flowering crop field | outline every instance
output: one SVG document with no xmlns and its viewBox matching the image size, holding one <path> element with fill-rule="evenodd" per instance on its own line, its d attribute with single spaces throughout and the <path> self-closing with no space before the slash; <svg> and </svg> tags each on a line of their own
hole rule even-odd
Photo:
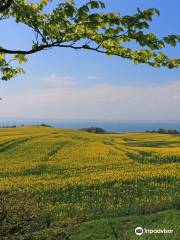
<svg viewBox="0 0 180 240">
<path fill-rule="evenodd" d="M 145 133 L 101 134 L 97 134 L 65 129 L 42 127 L 18 127 L 12 129 L 8 128 L 0 129 L 0 199 L 1 203 L 0 212 L 0 239 L 5 240 L 13 239 L 24 240 L 32 239 L 41 240 L 67 239 L 80 240 L 120 239 L 124 240 L 139 239 L 134 233 L 134 228 L 139 224 L 144 225 L 148 228 L 153 227 L 169 228 L 174 230 L 173 235 L 169 236 L 145 235 L 140 239 L 179 239 L 180 233 L 179 229 L 180 221 L 180 135 L 176 134 L 172 135 L 167 134 Z"/>
</svg>

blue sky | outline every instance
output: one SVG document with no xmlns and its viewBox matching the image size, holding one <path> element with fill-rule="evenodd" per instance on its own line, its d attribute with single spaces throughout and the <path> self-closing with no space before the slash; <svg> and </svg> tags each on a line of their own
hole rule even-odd
<svg viewBox="0 0 180 240">
<path fill-rule="evenodd" d="M 160 69 L 154 69 L 145 65 L 135 65 L 131 62 L 117 57 L 110 57 L 96 53 L 85 51 L 76 51 L 64 49 L 56 49 L 43 52 L 30 56 L 29 62 L 25 64 L 26 74 L 16 78 L 9 82 L 0 82 L 0 95 L 3 99 L 0 103 L 0 118 L 7 118 L 11 117 L 22 118 L 66 118 L 99 119 L 128 120 L 155 120 L 180 119 L 180 111 L 178 108 L 180 101 L 180 69 L 170 70 L 164 68 Z M 150 0 L 115 0 L 109 1 L 105 0 L 108 11 L 118 11 L 122 14 L 131 14 L 135 12 L 137 8 L 144 9 L 150 7 L 157 7 L 161 12 L 160 18 L 155 16 L 151 29 L 160 36 L 176 33 L 180 33 L 179 30 L 180 14 L 179 16 L 180 0 L 167 1 L 159 0 L 154 1 Z M 0 34 L 0 45 L 7 46 L 10 48 L 26 48 L 30 47 L 32 36 L 32 32 L 20 25 L 15 25 L 12 21 L 5 24 L 1 23 Z M 176 49 L 172 48 L 167 48 L 166 52 L 171 56 L 180 56 L 180 45 Z M 84 0 L 79 0 L 78 5 Z"/>
</svg>

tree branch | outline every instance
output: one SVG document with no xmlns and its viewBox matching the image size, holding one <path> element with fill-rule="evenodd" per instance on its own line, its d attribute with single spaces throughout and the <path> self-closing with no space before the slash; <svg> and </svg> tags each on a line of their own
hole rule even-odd
<svg viewBox="0 0 180 240">
<path fill-rule="evenodd" d="M 41 45 L 36 47 L 36 48 L 28 50 L 10 50 L 2 48 L 0 48 L 0 53 L 11 54 L 16 54 L 29 55 L 46 49 L 54 47 L 66 48 L 70 48 L 75 50 L 79 50 L 82 49 L 95 51 L 101 53 L 113 55 L 117 56 L 121 56 L 120 54 L 112 53 L 114 52 L 105 51 L 98 49 L 95 47 L 87 47 L 83 45 L 81 46 L 74 46 L 73 44 L 67 45 L 56 42 L 51 44 L 45 45 Z"/>
<path fill-rule="evenodd" d="M 27 55 L 35 53 L 43 50 L 46 49 L 50 48 L 54 46 L 53 44 L 48 44 L 50 45 L 42 45 L 38 46 L 35 48 L 33 48 L 29 50 L 10 50 L 2 48 L 0 48 L 0 53 L 11 54 L 18 54 Z"/>
</svg>

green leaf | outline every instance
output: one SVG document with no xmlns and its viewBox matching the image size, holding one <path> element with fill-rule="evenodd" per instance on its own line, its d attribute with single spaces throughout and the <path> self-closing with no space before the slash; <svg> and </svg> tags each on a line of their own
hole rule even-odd
<svg viewBox="0 0 180 240">
<path fill-rule="evenodd" d="M 25 55 L 21 54 L 15 54 L 14 57 L 14 59 L 17 59 L 19 64 L 24 63 L 22 62 L 27 62 L 27 59 Z"/>
<path fill-rule="evenodd" d="M 91 1 L 90 4 L 90 5 L 92 9 L 99 8 L 99 2 L 95 1 Z"/>
</svg>

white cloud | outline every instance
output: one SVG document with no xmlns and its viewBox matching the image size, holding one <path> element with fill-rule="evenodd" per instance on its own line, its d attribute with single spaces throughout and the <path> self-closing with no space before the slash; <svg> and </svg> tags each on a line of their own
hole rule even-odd
<svg viewBox="0 0 180 240">
<path fill-rule="evenodd" d="M 76 82 L 75 82 L 73 77 L 66 75 L 68 76 L 57 76 L 57 75 L 53 73 L 48 76 L 42 77 L 41 81 L 42 80 L 45 84 L 46 83 L 51 86 L 55 86 L 55 87 L 59 86 L 63 87 L 61 86 L 68 86 L 75 85 L 78 83 Z"/>
<path fill-rule="evenodd" d="M 100 78 L 99 76 L 93 75 L 89 75 L 88 78 L 90 80 L 96 80 Z"/>
<path fill-rule="evenodd" d="M 62 88 L 61 85 L 54 88 L 35 90 L 30 90 L 19 94 L 15 93 L 8 96 L 4 96 L 0 94 L 3 99 L 0 103 L 0 117 L 6 117 L 47 118 L 79 118 L 102 119 L 127 120 L 125 119 L 134 120 L 140 119 L 145 120 L 159 120 L 180 119 L 180 109 L 179 105 L 180 95 L 180 85 L 178 81 L 158 86 L 141 86 L 101 85 L 95 85 L 91 87 L 83 87 L 69 84 L 69 87 Z M 68 83 L 72 79 L 66 78 Z M 57 78 L 53 77 L 49 80 Z"/>
</svg>

